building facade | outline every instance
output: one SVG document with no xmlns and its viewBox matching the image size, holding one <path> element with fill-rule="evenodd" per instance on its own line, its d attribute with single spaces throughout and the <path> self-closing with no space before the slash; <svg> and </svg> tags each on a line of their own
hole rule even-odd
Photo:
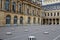
<svg viewBox="0 0 60 40">
<path fill-rule="evenodd" d="M 41 16 L 40 18 L 41 10 L 41 5 L 37 3 L 32 1 L 33 0 L 0 0 L 0 26 L 11 25 L 17 25 L 24 24 L 22 25 L 31 24 L 41 24 Z"/>
<path fill-rule="evenodd" d="M 60 24 L 60 2 L 59 4 L 60 0 L 45 0 L 42 7 L 43 7 L 42 20 L 42 24 L 51 25 L 55 25 Z"/>
</svg>

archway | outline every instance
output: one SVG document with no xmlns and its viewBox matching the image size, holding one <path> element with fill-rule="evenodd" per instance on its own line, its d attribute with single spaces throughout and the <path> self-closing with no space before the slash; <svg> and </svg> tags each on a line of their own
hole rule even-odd
<svg viewBox="0 0 60 40">
<path fill-rule="evenodd" d="M 43 19 L 43 26 L 45 23 L 45 19 Z"/>
<path fill-rule="evenodd" d="M 55 26 L 55 19 L 53 19 L 53 23 Z"/>
<path fill-rule="evenodd" d="M 30 24 L 30 22 L 31 18 L 29 16 L 28 18 L 28 24 Z"/>
<path fill-rule="evenodd" d="M 8 15 L 6 17 L 6 24 L 10 24 L 11 22 L 11 17 L 12 16 Z"/>
<path fill-rule="evenodd" d="M 48 19 L 46 19 L 46 24 L 50 24 L 48 22 Z"/>
<path fill-rule="evenodd" d="M 23 24 L 23 17 L 21 15 L 20 20 L 20 24 Z"/>
<path fill-rule="evenodd" d="M 52 23 L 52 19 L 49 19 L 49 25 L 53 24 Z"/>
<path fill-rule="evenodd" d="M 36 21 L 36 18 L 33 18 L 33 22 L 35 25 Z"/>
<path fill-rule="evenodd" d="M 57 24 L 59 24 L 59 19 L 56 19 Z"/>
<path fill-rule="evenodd" d="M 17 16 L 14 16 L 14 24 L 17 24 L 17 20 L 18 20 Z"/>
</svg>

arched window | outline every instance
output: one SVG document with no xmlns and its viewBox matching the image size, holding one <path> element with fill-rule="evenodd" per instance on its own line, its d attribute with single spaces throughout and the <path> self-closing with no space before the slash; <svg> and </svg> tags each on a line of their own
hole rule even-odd
<svg viewBox="0 0 60 40">
<path fill-rule="evenodd" d="M 9 11 L 9 0 L 6 0 L 5 5 L 5 10 Z"/>
<path fill-rule="evenodd" d="M 21 15 L 20 20 L 20 24 L 23 24 L 23 17 Z"/>
<path fill-rule="evenodd" d="M 18 20 L 17 16 L 14 16 L 14 24 L 17 24 L 17 20 Z"/>
<path fill-rule="evenodd" d="M 14 1 L 12 4 L 12 9 L 14 13 L 16 10 L 16 3 Z"/>
<path fill-rule="evenodd" d="M 29 16 L 28 18 L 28 24 L 30 24 L 30 22 L 31 18 Z"/>
<path fill-rule="evenodd" d="M 9 15 L 7 15 L 6 18 L 6 24 L 10 24 L 11 20 L 11 16 Z"/>
</svg>

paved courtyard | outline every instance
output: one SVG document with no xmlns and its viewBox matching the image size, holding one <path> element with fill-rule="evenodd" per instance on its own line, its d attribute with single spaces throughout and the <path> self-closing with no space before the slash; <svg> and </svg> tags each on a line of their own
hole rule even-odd
<svg viewBox="0 0 60 40">
<path fill-rule="evenodd" d="M 60 40 L 60 25 L 24 25 L 26 26 L 22 25 L 24 26 L 20 25 L 22 26 L 12 26 L 14 27 L 10 26 L 11 27 L 8 26 L 4 27 L 0 27 L 0 39 L 7 40 L 28 40 L 28 36 L 35 36 L 36 38 L 36 40 L 56 40 Z M 12 32 L 12 35 L 6 35 L 6 32 Z M 49 34 L 44 34 L 44 32 L 49 32 Z M 59 39 L 57 39 L 57 38 L 58 38 Z"/>
</svg>

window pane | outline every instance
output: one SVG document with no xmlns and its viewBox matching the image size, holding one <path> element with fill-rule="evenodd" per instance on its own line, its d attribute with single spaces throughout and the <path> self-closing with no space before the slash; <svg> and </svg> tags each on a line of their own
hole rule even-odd
<svg viewBox="0 0 60 40">
<path fill-rule="evenodd" d="M 5 5 L 5 9 L 8 10 L 9 10 L 9 2 L 6 1 Z"/>
</svg>

